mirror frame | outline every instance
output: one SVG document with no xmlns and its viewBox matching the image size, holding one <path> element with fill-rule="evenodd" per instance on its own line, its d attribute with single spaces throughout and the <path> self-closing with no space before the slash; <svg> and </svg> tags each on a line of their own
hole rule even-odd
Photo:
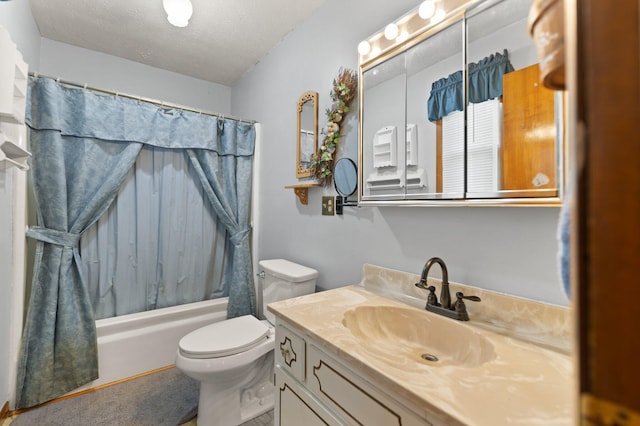
<svg viewBox="0 0 640 426">
<path fill-rule="evenodd" d="M 364 117 L 362 103 L 364 99 L 364 73 L 378 65 L 404 52 L 459 20 L 464 20 L 469 11 L 481 10 L 505 0 L 444 0 L 439 3 L 446 13 L 440 21 L 432 23 L 428 20 L 422 20 L 418 15 L 418 6 L 396 20 L 407 32 L 407 36 L 400 39 L 386 40 L 382 30 L 368 38 L 370 53 L 358 55 L 359 61 L 358 73 L 359 81 L 358 87 L 359 117 L 359 164 L 363 164 L 363 153 Z M 366 206 L 504 206 L 543 207 L 558 207 L 562 205 L 565 193 L 569 156 L 569 145 L 567 139 L 565 122 L 568 123 L 568 91 L 557 91 L 556 101 L 560 98 L 563 108 L 555 113 L 559 120 L 557 133 L 562 137 L 556 144 L 556 152 L 561 156 L 556 163 L 558 185 L 557 196 L 517 198 L 517 193 L 510 198 L 416 199 L 363 200 L 364 169 L 358 166 L 358 205 Z"/>
<path fill-rule="evenodd" d="M 312 176 L 312 168 L 303 168 L 301 160 L 301 136 L 302 112 L 304 107 L 307 102 L 311 102 L 313 109 L 314 132 L 313 153 L 316 153 L 318 149 L 318 92 L 308 91 L 301 95 L 297 103 L 297 134 L 296 169 L 296 178 L 304 178 Z"/>
</svg>

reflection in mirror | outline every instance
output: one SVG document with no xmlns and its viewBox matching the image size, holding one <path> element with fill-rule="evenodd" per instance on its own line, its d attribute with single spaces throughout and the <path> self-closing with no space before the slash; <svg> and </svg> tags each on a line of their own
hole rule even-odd
<svg viewBox="0 0 640 426">
<path fill-rule="evenodd" d="M 463 35 L 463 22 L 459 20 L 436 34 L 406 51 L 406 66 L 407 82 L 406 97 L 407 121 L 406 156 L 407 178 L 406 193 L 417 199 L 450 199 L 463 198 L 464 194 L 464 90 L 462 69 L 463 63 L 462 47 Z"/>
<path fill-rule="evenodd" d="M 297 105 L 297 148 L 296 171 L 296 178 L 310 177 L 312 173 L 310 159 L 312 154 L 317 151 L 318 141 L 318 92 L 307 91 L 300 98 Z"/>
<path fill-rule="evenodd" d="M 398 136 L 398 129 L 405 129 L 405 89 L 406 85 L 404 55 L 399 55 L 364 72 L 363 85 L 362 114 L 367 117 L 362 132 L 362 138 L 365 142 L 362 146 L 362 162 L 365 173 L 363 187 L 363 198 L 376 199 L 402 198 L 404 193 L 404 161 L 402 135 Z"/>
<path fill-rule="evenodd" d="M 555 93 L 540 84 L 535 44 L 527 32 L 527 19 L 532 0 L 511 0 L 499 2 L 486 2 L 486 6 L 470 12 L 467 19 L 469 100 L 467 114 L 467 198 L 519 197 L 557 196 L 556 165 L 556 115 L 561 116 L 561 111 L 556 111 Z"/>
<path fill-rule="evenodd" d="M 396 21 L 406 37 L 386 43 L 383 36 L 376 34 L 369 39 L 373 53 L 360 54 L 361 121 L 359 190 L 363 204 L 383 204 L 387 201 L 407 200 L 414 204 L 430 204 L 429 200 L 456 200 L 452 203 L 479 204 L 559 205 L 562 192 L 562 166 L 564 156 L 562 95 L 542 87 L 539 82 L 536 49 L 527 29 L 527 16 L 533 0 L 441 0 L 437 5 L 450 13 L 443 20 L 433 24 L 420 18 L 416 10 Z"/>
<path fill-rule="evenodd" d="M 357 186 L 357 168 L 355 162 L 348 158 L 340 158 L 335 164 L 333 172 L 334 178 L 334 185 L 339 195 L 336 198 L 336 212 L 339 216 L 343 211 L 343 206 L 357 206 L 357 202 L 353 201 L 354 202 L 347 201 L 348 197 L 356 192 Z"/>
</svg>

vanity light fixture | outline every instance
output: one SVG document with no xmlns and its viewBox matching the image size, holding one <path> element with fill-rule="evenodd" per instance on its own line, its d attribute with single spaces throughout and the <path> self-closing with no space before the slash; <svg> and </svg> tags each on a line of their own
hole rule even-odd
<svg viewBox="0 0 640 426">
<path fill-rule="evenodd" d="M 384 31 L 384 35 L 387 40 L 391 40 L 395 39 L 398 35 L 399 31 L 398 27 L 395 23 L 391 23 L 386 26 Z"/>
<path fill-rule="evenodd" d="M 357 49 L 359 54 L 365 56 L 363 55 L 367 55 L 370 52 L 371 48 L 371 44 L 366 40 L 359 42 Z"/>
<path fill-rule="evenodd" d="M 435 2 L 432 0 L 425 0 L 420 4 L 418 12 L 420 18 L 425 19 L 429 19 L 434 15 L 436 7 L 435 6 Z"/>
<path fill-rule="evenodd" d="M 387 51 L 393 47 L 400 45 L 416 34 L 441 22 L 446 18 L 448 11 L 443 8 L 445 2 L 438 0 L 423 0 L 411 11 L 394 22 L 390 23 L 382 30 L 360 42 L 357 47 L 359 58 L 361 63 L 370 61 L 378 57 L 383 51 Z"/>
<path fill-rule="evenodd" d="M 186 27 L 188 24 L 193 12 L 193 8 L 190 0 L 163 0 L 163 7 L 167 15 L 167 20 L 173 25 L 177 27 Z"/>
</svg>

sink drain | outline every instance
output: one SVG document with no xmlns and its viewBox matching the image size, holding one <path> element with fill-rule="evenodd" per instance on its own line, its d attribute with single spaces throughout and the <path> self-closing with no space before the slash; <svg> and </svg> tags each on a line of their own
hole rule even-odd
<svg viewBox="0 0 640 426">
<path fill-rule="evenodd" d="M 422 359 L 433 362 L 437 362 L 438 361 L 438 357 L 432 354 L 426 353 L 425 353 L 421 355 Z"/>
</svg>

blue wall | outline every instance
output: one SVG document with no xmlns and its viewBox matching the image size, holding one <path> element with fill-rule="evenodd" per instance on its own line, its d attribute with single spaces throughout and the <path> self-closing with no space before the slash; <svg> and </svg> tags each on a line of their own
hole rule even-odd
<svg viewBox="0 0 640 426">
<path fill-rule="evenodd" d="M 341 66 L 357 69 L 357 44 L 420 3 L 416 1 L 327 0 L 313 16 L 292 32 L 246 75 L 232 89 L 232 114 L 259 120 L 263 126 L 263 137 L 260 182 L 261 186 L 259 255 L 262 259 L 283 257 L 320 270 L 319 286 L 326 289 L 359 282 L 363 262 L 419 274 L 426 259 L 437 255 L 447 262 L 450 280 L 540 301 L 563 305 L 567 302 L 558 279 L 556 260 L 556 225 L 559 212 L 557 208 L 384 207 L 347 208 L 343 216 L 321 216 L 321 195 L 336 195 L 332 188 L 313 188 L 309 190 L 309 205 L 301 205 L 291 190 L 283 187 L 295 183 L 296 105 L 299 96 L 307 90 L 319 91 L 320 97 L 320 126 L 327 124 L 323 111 L 330 106 L 329 94 L 332 81 Z M 345 141 L 339 155 L 357 158 L 357 116 L 351 113 L 342 132 Z"/>
</svg>

